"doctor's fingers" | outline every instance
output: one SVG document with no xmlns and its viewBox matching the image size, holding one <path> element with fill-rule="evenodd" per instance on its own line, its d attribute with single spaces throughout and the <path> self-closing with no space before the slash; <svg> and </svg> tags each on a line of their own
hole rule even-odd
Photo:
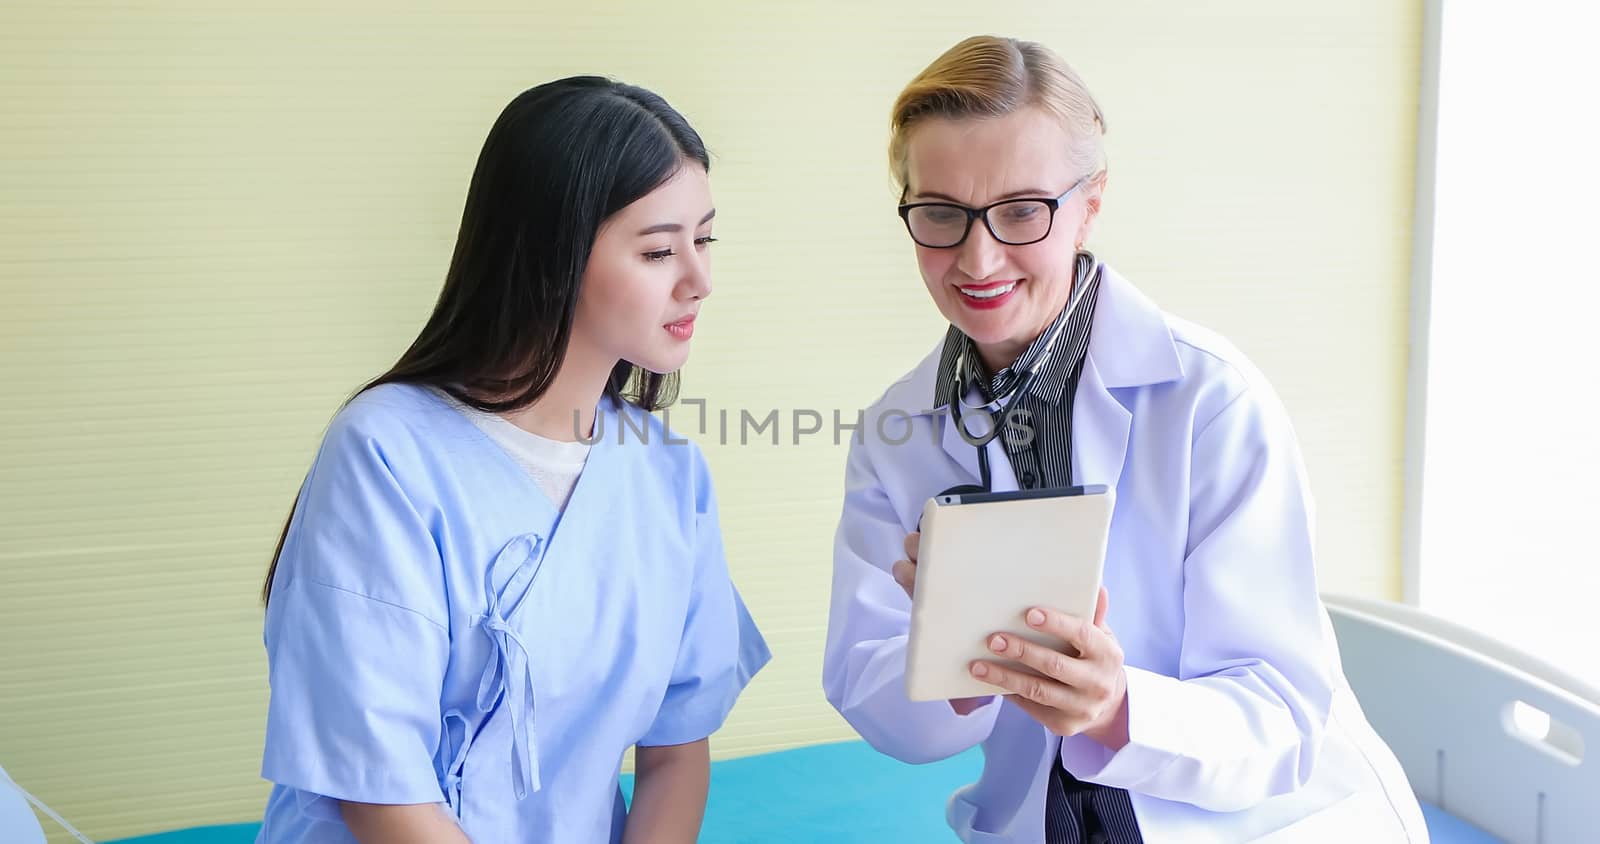
<svg viewBox="0 0 1600 844">
<path fill-rule="evenodd" d="M 982 681 L 999 687 L 1011 700 L 1024 708 L 1028 714 L 1047 728 L 1061 735 L 1072 734 L 1092 724 L 1098 708 L 1094 699 L 1088 694 L 1051 679 L 1013 668 L 980 661 L 973 665 L 972 674 Z"/>
<path fill-rule="evenodd" d="M 1089 620 L 1048 608 L 1033 608 L 1024 613 L 1024 618 L 1029 627 L 1054 636 L 1064 641 L 1078 654 L 1087 659 L 1098 659 L 1115 654 L 1117 662 L 1121 663 L 1121 651 L 1111 630 L 1102 624 L 1098 626 Z"/>
<path fill-rule="evenodd" d="M 970 669 L 973 676 L 983 682 L 997 687 L 1004 693 L 1024 698 L 1048 706 L 1067 703 L 1070 690 L 1063 684 L 1053 679 L 992 662 L 979 660 L 972 663 Z"/>
<path fill-rule="evenodd" d="M 1093 662 L 1066 654 L 1015 635 L 996 634 L 990 637 L 988 645 L 991 652 L 1022 664 L 1047 677 L 1070 687 L 1095 692 L 1104 688 L 1107 694 L 1114 684 L 1106 676 L 1105 668 Z"/>
<path fill-rule="evenodd" d="M 891 572 L 895 580 L 903 589 L 908 597 L 912 597 L 914 592 L 916 573 L 916 562 L 900 559 L 893 564 Z"/>
<path fill-rule="evenodd" d="M 914 565 L 918 560 L 918 554 L 920 542 L 920 532 L 912 532 L 907 535 L 904 540 L 904 549 L 907 557 Z"/>
</svg>

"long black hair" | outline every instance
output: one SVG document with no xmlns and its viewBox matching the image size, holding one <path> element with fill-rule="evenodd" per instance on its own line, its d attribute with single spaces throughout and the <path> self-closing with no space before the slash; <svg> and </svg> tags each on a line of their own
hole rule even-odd
<svg viewBox="0 0 1600 844">
<path fill-rule="evenodd" d="M 690 161 L 709 170 L 709 157 L 700 137 L 682 115 L 652 91 L 596 76 L 575 76 L 543 84 L 521 93 L 506 106 L 488 133 L 473 173 L 451 262 L 433 313 L 409 348 L 389 370 L 361 387 L 355 395 L 380 385 L 400 382 L 442 388 L 463 403 L 486 412 L 516 411 L 533 403 L 546 392 L 560 369 L 571 333 L 583 273 L 602 222 L 665 182 Z M 607 380 L 605 396 L 653 411 L 676 401 L 677 373 L 657 374 L 620 360 Z M 266 603 L 293 514 L 292 508 L 269 567 L 261 598 Z"/>
</svg>

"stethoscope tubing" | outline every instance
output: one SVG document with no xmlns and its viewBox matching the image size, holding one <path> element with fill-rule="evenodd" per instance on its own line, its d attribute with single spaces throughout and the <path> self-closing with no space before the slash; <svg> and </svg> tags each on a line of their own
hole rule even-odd
<svg viewBox="0 0 1600 844">
<path fill-rule="evenodd" d="M 988 404 L 975 407 L 967 406 L 963 398 L 963 377 L 971 347 L 969 342 L 956 362 L 953 375 L 955 383 L 949 408 L 952 423 L 963 440 L 976 447 L 983 493 L 992 490 L 987 448 L 1003 429 L 1002 419 L 1012 401 L 1026 394 L 1039 373 L 1048 362 L 1058 341 L 1073 313 L 1082 302 L 1084 285 L 1075 283 L 1073 294 L 1063 315 L 1056 321 L 1052 333 L 1039 357 L 1029 368 L 1023 379 L 1003 396 L 998 396 Z M 974 436 L 966 426 L 964 419 L 966 410 L 982 410 L 990 422 L 988 431 L 981 436 Z"/>
</svg>

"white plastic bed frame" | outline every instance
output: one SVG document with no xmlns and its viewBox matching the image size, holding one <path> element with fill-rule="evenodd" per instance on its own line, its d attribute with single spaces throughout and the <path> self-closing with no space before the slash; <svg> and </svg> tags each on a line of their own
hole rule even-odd
<svg viewBox="0 0 1600 844">
<path fill-rule="evenodd" d="M 1511 844 L 1593 844 L 1600 841 L 1600 690 L 1533 656 L 1457 624 L 1403 604 L 1337 595 L 1324 595 L 1341 649 L 1344 671 L 1370 722 L 1395 752 L 1419 798 Z"/>
</svg>

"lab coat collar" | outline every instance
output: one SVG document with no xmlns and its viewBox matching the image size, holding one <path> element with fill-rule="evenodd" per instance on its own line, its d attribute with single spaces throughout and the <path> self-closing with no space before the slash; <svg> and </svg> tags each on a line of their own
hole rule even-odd
<svg viewBox="0 0 1600 844">
<path fill-rule="evenodd" d="M 1108 265 L 1104 270 L 1087 356 L 1099 373 L 1101 383 L 1107 389 L 1138 387 L 1178 380 L 1184 373 L 1177 349 L 1165 316 L 1158 306 Z"/>
</svg>

